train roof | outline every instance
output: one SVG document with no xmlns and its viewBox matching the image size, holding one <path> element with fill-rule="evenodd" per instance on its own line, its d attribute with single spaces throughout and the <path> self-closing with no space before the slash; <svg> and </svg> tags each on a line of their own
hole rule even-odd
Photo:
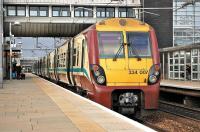
<svg viewBox="0 0 200 132">
<path fill-rule="evenodd" d="M 146 32 L 150 30 L 150 26 L 148 24 L 141 21 L 137 19 L 129 18 L 109 18 L 111 19 L 107 19 L 102 21 L 95 24 L 97 32 L 98 31 L 122 31 L 124 30 L 129 31 L 144 31 Z"/>
</svg>

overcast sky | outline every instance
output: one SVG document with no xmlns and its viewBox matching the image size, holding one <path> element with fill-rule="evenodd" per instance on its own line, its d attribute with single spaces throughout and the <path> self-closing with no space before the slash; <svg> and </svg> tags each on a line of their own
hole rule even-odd
<svg viewBox="0 0 200 132">
<path fill-rule="evenodd" d="M 23 37 L 19 38 L 15 38 L 15 43 L 23 42 L 22 43 L 22 57 L 41 57 L 45 55 L 47 55 L 45 54 L 49 52 L 52 50 L 46 50 L 48 47 L 48 49 L 52 49 L 54 48 L 54 44 L 55 42 L 57 46 L 58 46 L 64 42 L 64 39 L 57 38 L 53 39 L 55 38 L 42 37 L 44 38 L 38 38 L 38 42 L 37 43 L 37 38 L 29 37 Z"/>
</svg>

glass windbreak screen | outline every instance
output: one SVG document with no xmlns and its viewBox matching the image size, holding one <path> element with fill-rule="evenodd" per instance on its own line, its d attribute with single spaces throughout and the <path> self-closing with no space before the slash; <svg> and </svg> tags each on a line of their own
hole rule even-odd
<svg viewBox="0 0 200 132">
<path fill-rule="evenodd" d="M 149 57 L 151 56 L 150 43 L 149 37 L 149 33 L 145 32 L 128 32 L 127 35 L 128 51 L 129 58 L 130 57 Z"/>
<path fill-rule="evenodd" d="M 100 32 L 98 35 L 99 50 L 100 58 L 114 58 L 116 56 L 117 52 L 119 52 L 118 54 L 118 58 L 120 58 L 124 57 L 124 47 L 122 47 L 123 41 L 123 37 L 122 32 Z"/>
</svg>

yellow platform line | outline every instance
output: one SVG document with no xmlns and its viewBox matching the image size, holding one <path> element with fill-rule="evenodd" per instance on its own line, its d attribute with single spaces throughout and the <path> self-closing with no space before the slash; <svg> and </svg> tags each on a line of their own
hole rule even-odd
<svg viewBox="0 0 200 132">
<path fill-rule="evenodd" d="M 102 132 L 107 131 L 104 129 L 95 122 L 89 118 L 84 115 L 74 104 L 72 104 L 70 100 L 74 98 L 70 98 L 70 99 L 66 97 L 66 93 L 65 93 L 60 89 L 56 88 L 49 84 L 45 81 L 37 78 L 33 78 L 33 81 L 49 96 L 58 106 L 64 113 L 73 123 L 75 125 L 76 125 L 79 130 L 83 132 Z M 77 103 L 76 105 L 78 105 Z"/>
</svg>

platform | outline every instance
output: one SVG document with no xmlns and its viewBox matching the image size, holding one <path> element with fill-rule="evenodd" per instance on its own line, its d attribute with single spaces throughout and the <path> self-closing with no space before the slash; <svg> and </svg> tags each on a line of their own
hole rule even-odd
<svg viewBox="0 0 200 132">
<path fill-rule="evenodd" d="M 26 80 L 19 80 L 5 81 L 3 89 L 0 89 L 0 131 L 3 132 L 62 132 L 71 132 L 82 131 L 86 132 L 111 131 L 127 131 L 134 132 L 147 131 L 155 131 L 137 122 L 127 118 L 100 105 L 60 87 L 50 82 L 28 73 Z"/>
<path fill-rule="evenodd" d="M 193 81 L 187 81 L 173 80 L 161 80 L 161 81 L 160 85 L 163 86 L 173 87 L 178 88 L 185 89 L 196 90 L 200 90 L 200 83 L 198 80 L 197 82 Z"/>
</svg>

